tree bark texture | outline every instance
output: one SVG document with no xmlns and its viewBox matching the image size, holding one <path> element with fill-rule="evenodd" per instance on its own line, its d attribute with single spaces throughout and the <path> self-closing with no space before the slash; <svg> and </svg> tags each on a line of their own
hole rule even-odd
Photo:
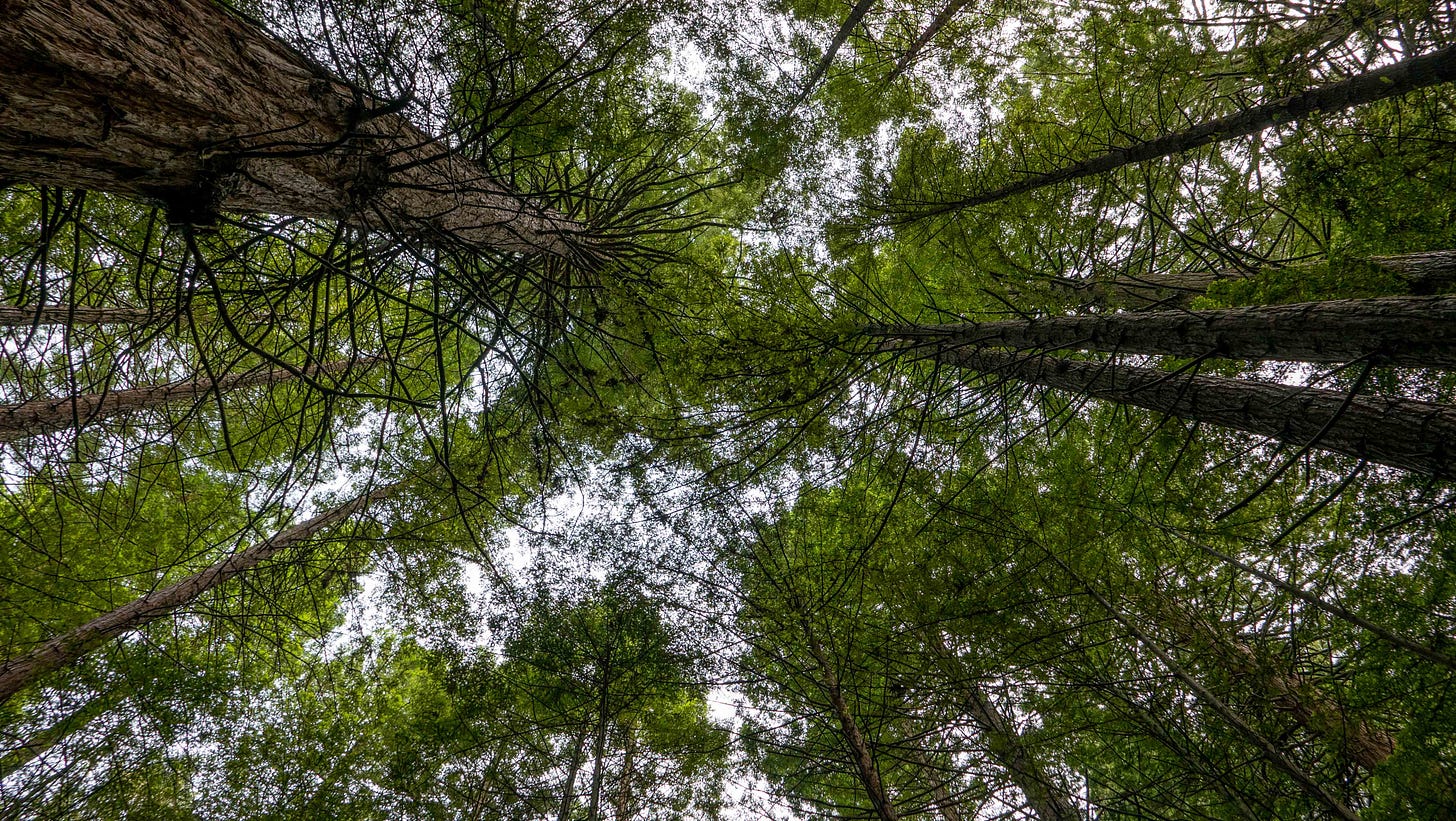
<svg viewBox="0 0 1456 821">
<path fill-rule="evenodd" d="M 1392 272 L 1405 283 L 1413 294 L 1431 294 L 1446 291 L 1456 284 L 1456 251 L 1441 250 L 1421 253 L 1374 257 L 1369 260 L 1376 265 Z"/>
<path fill-rule="evenodd" d="M 144 326 L 169 322 L 174 318 L 175 314 L 157 314 L 146 309 L 119 307 L 91 307 L 56 305 L 23 305 L 19 306 L 0 306 L 0 327 L 15 328 L 25 328 L 46 325 L 74 326 L 111 324 Z"/>
<path fill-rule="evenodd" d="M 965 347 L 936 355 L 942 361 L 979 373 L 1001 377 L 1269 437 L 1298 446 L 1310 446 L 1441 479 L 1456 479 L 1456 407 L 1408 399 L 1349 395 L 1344 392 L 1164 371 L 1150 368 Z"/>
<path fill-rule="evenodd" d="M 1256 361 L 1273 360 L 1325 363 L 1345 363 L 1367 358 L 1374 364 L 1419 368 L 1456 369 L 1456 297 L 1394 297 L 1232 308 L 1200 311 L 1164 311 L 1045 317 L 1028 320 L 893 328 L 883 332 L 902 339 L 1025 350 L 1077 350 L 1186 357 L 1212 356 Z"/>
<path fill-rule="evenodd" d="M 0 705 L 45 675 L 75 663 L 92 651 L 115 638 L 144 626 L 190 604 L 207 592 L 253 568 L 283 551 L 354 515 L 394 491 L 397 485 L 388 485 L 360 495 L 345 503 L 282 531 L 270 538 L 233 554 L 202 571 L 148 594 L 51 639 L 32 651 L 0 664 Z"/>
<path fill-rule="evenodd" d="M 1456 46 L 1448 46 L 1435 52 L 1407 59 L 1340 81 L 1266 103 L 1131 146 L 1112 149 L 1100 155 L 1050 171 L 1031 174 L 1016 182 L 951 201 L 932 205 L 912 216 L 927 216 L 986 204 L 1056 184 L 1108 172 L 1124 166 L 1190 151 L 1216 143 L 1254 134 L 1269 128 L 1319 113 L 1331 113 L 1405 94 L 1411 91 L 1456 80 Z"/>
<path fill-rule="evenodd" d="M 0 442 L 9 442 L 43 434 L 82 427 L 95 420 L 201 397 L 215 391 L 221 393 L 246 387 L 269 386 L 299 378 L 301 372 L 287 369 L 273 369 L 206 379 L 185 380 L 158 385 L 55 399 L 40 399 L 0 406 Z M 340 374 L 359 364 L 362 360 L 345 360 L 305 369 L 301 373 L 311 377 Z"/>
<path fill-rule="evenodd" d="M 843 694 L 840 682 L 820 642 L 816 638 L 809 636 L 809 648 L 820 670 L 822 683 L 863 786 L 870 801 L 881 821 L 898 821 L 899 814 L 884 787 L 871 751 Z"/>
<path fill-rule="evenodd" d="M 0 178 L 147 198 L 167 205 L 174 221 L 205 222 L 221 209 L 340 220 L 369 229 L 410 232 L 472 248 L 575 259 L 591 255 L 581 225 L 533 204 L 369 96 L 349 87 L 313 62 L 212 0 L 12 0 L 0 4 Z"/>
</svg>

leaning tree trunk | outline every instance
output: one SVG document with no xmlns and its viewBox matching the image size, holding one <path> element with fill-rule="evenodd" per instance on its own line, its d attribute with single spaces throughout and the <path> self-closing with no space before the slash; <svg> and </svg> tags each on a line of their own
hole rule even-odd
<svg viewBox="0 0 1456 821">
<path fill-rule="evenodd" d="M 1366 359 L 1377 364 L 1421 368 L 1456 369 L 1456 297 L 1395 297 L 1233 308 L 1199 311 L 1169 311 L 1047 317 L 1027 320 L 873 329 L 873 333 L 929 343 L 1042 351 L 1078 350 L 1185 357 L 1213 356 L 1232 359 L 1345 363 Z"/>
<path fill-rule="evenodd" d="M 790 115 L 808 98 L 822 80 L 832 65 L 837 53 L 848 40 L 854 30 L 873 7 L 875 0 L 858 0 L 838 30 L 796 97 L 787 111 Z"/>
<path fill-rule="evenodd" d="M 390 107 L 357 90 L 213 0 L 24 0 L 0 3 L 0 178 L 138 196 L 163 203 L 176 221 L 205 222 L 220 209 L 334 219 L 372 229 L 405 230 L 478 249 L 578 258 L 592 255 L 581 225 L 533 204 L 442 143 L 424 134 Z"/>
<path fill-rule="evenodd" d="M 849 750 L 860 781 L 880 821 L 899 821 L 899 813 L 884 787 L 872 752 L 843 693 L 839 679 L 822 646 L 809 627 L 805 624 L 808 647 L 820 672 L 820 683 L 824 688 L 846 745 Z"/>
<path fill-rule="evenodd" d="M 932 629 L 928 643 L 933 654 L 942 663 L 952 667 L 958 699 L 985 740 L 989 756 L 1007 772 L 1012 784 L 1024 794 L 1031 812 L 1041 821 L 1081 821 L 1085 818 L 1065 789 L 1054 780 L 1033 754 L 1009 717 L 998 709 L 987 693 L 970 678 L 959 659 L 947 646 L 938 631 Z"/>
<path fill-rule="evenodd" d="M 1456 407 L 1409 399 L 1351 395 L 1344 392 L 1164 371 L 1150 368 L 974 348 L 944 350 L 936 355 L 939 360 L 972 371 L 1141 408 L 1183 418 L 1262 435 L 1298 446 L 1310 446 L 1441 479 L 1456 479 Z"/>
<path fill-rule="evenodd" d="M 1056 184 L 1109 172 L 1127 165 L 1191 151 L 1212 144 L 1258 133 L 1274 126 L 1319 113 L 1331 113 L 1401 95 L 1417 89 L 1456 80 L 1456 46 L 1449 46 L 1432 53 L 1407 59 L 1340 81 L 1267 103 L 1131 146 L 1116 148 L 1083 161 L 1049 171 L 1029 175 L 1019 181 L 947 202 L 935 203 L 912 212 L 911 218 L 931 216 L 987 204 Z"/>
<path fill-rule="evenodd" d="M 161 406 L 178 401 L 195 399 L 215 391 L 220 393 L 242 388 L 277 384 L 299 378 L 342 373 L 365 360 L 345 360 L 301 370 L 274 369 L 207 379 L 184 380 L 158 385 L 55 399 L 41 399 L 0 406 L 0 442 L 9 442 L 43 434 L 78 428 L 98 419 Z"/>
<path fill-rule="evenodd" d="M 278 533 L 266 540 L 233 554 L 202 571 L 146 595 L 49 640 L 34 650 L 0 664 L 0 705 L 47 674 L 75 664 L 93 650 L 126 633 L 140 628 L 194 602 L 205 593 L 329 527 L 350 517 L 394 491 L 398 485 L 387 485 L 356 497 L 352 500 Z"/>
<path fill-rule="evenodd" d="M 1392 734 L 1351 714 L 1347 708 L 1295 672 L 1274 668 L 1260 658 L 1253 648 L 1197 614 L 1173 602 L 1158 597 L 1159 623 L 1196 651 L 1205 661 L 1221 668 L 1246 681 L 1274 707 L 1290 714 L 1300 726 L 1334 744 L 1350 761 L 1367 770 L 1373 770 L 1395 752 L 1395 740 Z"/>
<path fill-rule="evenodd" d="M 1372 257 L 1370 262 L 1395 274 L 1413 294 L 1432 294 L 1450 290 L 1456 283 L 1456 251 L 1441 250 L 1436 251 L 1398 255 Z"/>
<path fill-rule="evenodd" d="M 963 9 L 969 4 L 972 0 L 950 0 L 912 43 L 905 50 L 897 61 L 895 66 L 883 82 L 886 86 L 908 70 L 924 49 L 949 22 Z"/>
</svg>

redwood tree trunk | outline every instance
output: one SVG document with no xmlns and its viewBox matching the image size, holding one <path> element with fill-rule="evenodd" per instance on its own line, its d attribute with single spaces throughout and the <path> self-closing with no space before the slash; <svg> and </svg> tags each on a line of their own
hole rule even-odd
<svg viewBox="0 0 1456 821">
<path fill-rule="evenodd" d="M 1185 152 L 1216 143 L 1254 134 L 1274 126 L 1318 113 L 1335 112 L 1401 95 L 1417 89 L 1456 80 L 1456 46 L 1449 46 L 1429 54 L 1411 58 L 1340 81 L 1277 100 L 1131 146 L 1113 149 L 1095 157 L 1050 171 L 1028 175 L 1019 181 L 948 202 L 933 204 L 913 216 L 927 216 L 986 204 L 1055 184 L 1108 172 L 1127 165 Z"/>
<path fill-rule="evenodd" d="M 162 406 L 177 401 L 195 399 L 214 391 L 223 392 L 240 388 L 277 384 L 298 378 L 300 373 L 292 370 L 275 369 L 206 379 L 185 380 L 146 387 L 75 396 L 61 399 L 41 399 L 0 406 L 0 443 L 79 427 L 95 420 L 129 412 Z M 305 375 L 339 374 L 358 364 L 361 360 L 344 360 L 304 370 Z"/>
<path fill-rule="evenodd" d="M 1027 320 L 893 328 L 882 333 L 942 343 L 1034 350 L 1080 350 L 1187 357 L 1210 355 L 1233 359 L 1345 363 L 1368 357 L 1377 364 L 1431 368 L 1456 369 L 1456 297 L 1395 297 L 1233 308 L 1201 311 L 1168 311 L 1046 317 Z"/>
<path fill-rule="evenodd" d="M 50 640 L 30 652 L 0 664 L 0 705 L 45 675 L 75 663 L 92 651 L 119 636 L 142 627 L 191 603 L 207 592 L 332 525 L 344 520 L 392 492 L 397 486 L 389 485 L 361 495 L 348 502 L 283 531 L 264 541 L 233 554 L 202 571 L 148 594 Z"/>
<path fill-rule="evenodd" d="M 14 0 L 0 4 L 0 178 L 139 196 L 164 203 L 177 221 L 204 221 L 221 209 L 335 219 L 380 231 L 404 229 L 477 248 L 575 258 L 590 252 L 579 224 L 534 205 L 449 148 L 213 0 Z"/>
<path fill-rule="evenodd" d="M 1270 437 L 1297 446 L 1307 445 L 1442 479 L 1456 479 L 1456 407 L 1408 399 L 1349 395 L 1344 392 L 1164 371 L 1150 368 L 981 349 L 959 349 L 937 354 L 941 361 L 984 374 L 993 375 Z"/>
</svg>

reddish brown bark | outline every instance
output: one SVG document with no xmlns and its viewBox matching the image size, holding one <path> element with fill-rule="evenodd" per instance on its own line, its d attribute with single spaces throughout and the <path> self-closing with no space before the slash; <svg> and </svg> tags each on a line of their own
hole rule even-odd
<svg viewBox="0 0 1456 821">
<path fill-rule="evenodd" d="M 299 378 L 299 370 L 274 369 L 226 376 L 215 379 L 184 380 L 165 384 L 57 399 L 41 399 L 0 406 L 0 442 L 8 442 L 53 432 L 81 427 L 95 420 L 129 412 L 157 407 L 178 401 L 195 399 L 215 391 L 222 392 L 248 387 L 272 385 Z M 366 364 L 366 360 L 346 360 L 306 369 L 300 373 L 311 377 L 340 374 L 357 365 Z"/>
<path fill-rule="evenodd" d="M 581 225 L 534 205 L 380 103 L 352 89 L 309 60 L 211 0 L 13 0 L 0 4 L 0 176 L 32 183 L 104 191 L 149 198 L 166 204 L 176 220 L 204 221 L 220 209 L 336 219 L 371 229 L 409 231 L 474 248 L 575 258 L 591 254 Z"/>
<path fill-rule="evenodd" d="M 1456 369 L 1456 297 L 1393 297 L 1195 311 L 1165 311 L 1045 317 L 1028 320 L 892 328 L 881 332 L 901 338 L 946 344 L 998 347 L 1025 350 L 1081 350 L 1185 357 L 1214 356 L 1237 359 L 1345 363 L 1367 358 L 1378 364 L 1425 368 Z"/>
<path fill-rule="evenodd" d="M 148 594 L 50 640 L 30 652 L 0 664 L 0 705 L 45 675 L 73 664 L 97 648 L 126 633 L 140 628 L 191 603 L 207 592 L 295 545 L 344 520 L 391 493 L 397 486 L 390 485 L 362 494 L 350 501 L 285 530 L 262 542 L 233 554 L 202 571 Z"/>
</svg>

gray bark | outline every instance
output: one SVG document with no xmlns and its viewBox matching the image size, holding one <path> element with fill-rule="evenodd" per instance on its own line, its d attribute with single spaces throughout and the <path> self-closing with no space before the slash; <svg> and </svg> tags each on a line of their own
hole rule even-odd
<svg viewBox="0 0 1456 821">
<path fill-rule="evenodd" d="M 1108 172 L 1124 166 L 1186 152 L 1235 138 L 1252 135 L 1277 125 L 1320 113 L 1331 113 L 1401 95 L 1414 90 L 1456 80 L 1456 46 L 1450 46 L 1431 53 L 1411 58 L 1346 79 L 1202 123 L 1189 128 L 1130 146 L 1112 149 L 1100 155 L 1050 171 L 1031 174 L 1016 182 L 947 202 L 937 203 L 921 210 L 912 216 L 928 216 L 986 204 L 1056 184 Z"/>
<path fill-rule="evenodd" d="M 9 442 L 43 434 L 82 427 L 98 419 L 198 398 L 215 391 L 222 392 L 249 387 L 272 385 L 299 378 L 300 372 L 283 369 L 273 369 L 206 379 L 185 380 L 158 385 L 55 399 L 40 399 L 0 406 L 0 442 Z M 340 374 L 366 360 L 345 360 L 302 370 L 309 377 Z"/>
<path fill-rule="evenodd" d="M 1442 250 L 1400 255 L 1372 257 L 1371 262 L 1396 274 L 1414 294 L 1431 294 L 1446 291 L 1456 284 L 1456 251 Z"/>
<path fill-rule="evenodd" d="M 924 342 L 1031 350 L 1078 350 L 1186 357 L 1213 356 L 1254 361 L 1275 360 L 1343 364 L 1365 358 L 1377 364 L 1422 368 L 1456 369 L 1456 297 L 1393 297 L 1195 311 L 1166 311 L 1047 317 L 1027 320 L 891 328 L 876 332 Z"/>
<path fill-rule="evenodd" d="M 1408 399 L 1348 395 L 1344 392 L 1164 371 L 1151 368 L 968 348 L 937 353 L 939 360 L 979 373 L 993 375 L 1265 436 L 1298 446 L 1310 446 L 1441 479 L 1456 479 L 1456 407 Z"/>
<path fill-rule="evenodd" d="M 148 594 L 51 639 L 32 651 L 0 663 L 0 705 L 45 675 L 75 663 L 95 649 L 126 633 L 140 628 L 190 604 L 204 594 L 289 548 L 350 517 L 391 493 L 398 486 L 390 485 L 359 495 L 352 500 L 278 533 L 266 540 L 228 556 L 202 571 Z"/>
<path fill-rule="evenodd" d="M 56 305 L 23 305 L 19 306 L 0 306 L 0 327 L 31 327 L 43 325 L 62 325 L 66 326 L 115 324 L 120 325 L 152 325 L 171 321 L 175 315 L 154 313 L 146 309 L 121 307 L 91 307 Z"/>
<path fill-rule="evenodd" d="M 432 238 L 482 249 L 573 258 L 592 255 L 580 224 L 534 205 L 449 148 L 213 0 L 13 0 L 0 4 L 0 176 L 32 183 L 104 191 L 152 199 L 167 205 L 175 221 L 205 222 L 220 209 L 334 219 L 376 230 L 406 229 Z"/>
</svg>

